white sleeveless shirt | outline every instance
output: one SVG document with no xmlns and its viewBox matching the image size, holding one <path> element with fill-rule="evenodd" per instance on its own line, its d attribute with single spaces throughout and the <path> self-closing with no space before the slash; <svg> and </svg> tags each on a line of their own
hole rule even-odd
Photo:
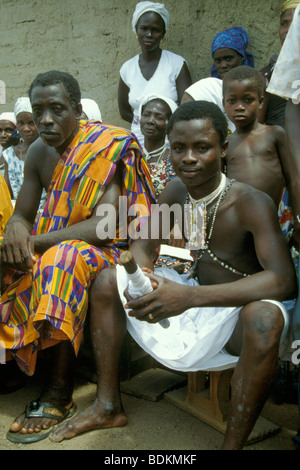
<svg viewBox="0 0 300 470">
<path fill-rule="evenodd" d="M 131 129 L 138 138 L 142 146 L 144 139 L 140 129 L 139 108 L 143 97 L 153 93 L 157 93 L 173 100 L 178 104 L 178 97 L 176 85 L 176 81 L 185 61 L 183 57 L 166 50 L 162 50 L 161 58 L 153 76 L 148 80 L 145 79 L 141 72 L 139 64 L 139 55 L 137 55 L 123 64 L 120 70 L 120 75 L 123 81 L 129 87 L 129 103 L 133 110 L 134 116 Z"/>
</svg>

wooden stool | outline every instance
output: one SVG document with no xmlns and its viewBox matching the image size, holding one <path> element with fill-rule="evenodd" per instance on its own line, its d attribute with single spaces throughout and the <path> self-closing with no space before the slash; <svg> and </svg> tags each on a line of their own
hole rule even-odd
<svg viewBox="0 0 300 470">
<path fill-rule="evenodd" d="M 188 372 L 188 383 L 186 388 L 178 389 L 167 393 L 163 396 L 173 404 L 186 411 L 221 432 L 225 434 L 227 423 L 226 421 L 230 403 L 231 388 L 230 384 L 234 369 L 232 368 L 221 371 L 210 371 Z M 280 427 L 260 416 L 257 421 L 248 439 L 247 444 L 262 440 L 274 434 L 280 430 Z"/>
</svg>

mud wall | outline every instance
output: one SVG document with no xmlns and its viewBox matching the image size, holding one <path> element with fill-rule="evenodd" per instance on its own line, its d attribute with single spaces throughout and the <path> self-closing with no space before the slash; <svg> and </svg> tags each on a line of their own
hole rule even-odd
<svg viewBox="0 0 300 470">
<path fill-rule="evenodd" d="M 3 89 L 0 85 L 0 112 L 13 109 L 13 104 L 18 97 L 26 94 L 32 80 L 38 73 L 53 69 L 66 71 L 74 75 L 79 81 L 83 96 L 95 99 L 99 104 L 104 122 L 128 126 L 120 119 L 117 103 L 117 92 L 120 68 L 123 62 L 139 52 L 139 47 L 135 36 L 131 28 L 131 18 L 136 4 L 136 0 L 0 0 L 0 81 L 5 83 L 5 99 Z M 254 55 L 256 68 L 260 68 L 267 64 L 271 55 L 278 53 L 280 49 L 278 34 L 281 0 L 164 0 L 171 17 L 170 27 L 161 47 L 177 53 L 186 58 L 192 74 L 193 81 L 209 76 L 211 64 L 210 45 L 215 34 L 230 26 L 244 26 L 250 37 L 249 51 Z"/>
</svg>

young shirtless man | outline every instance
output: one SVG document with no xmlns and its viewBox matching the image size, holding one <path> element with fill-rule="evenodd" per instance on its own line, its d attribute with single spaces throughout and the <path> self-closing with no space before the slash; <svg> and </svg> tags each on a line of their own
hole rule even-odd
<svg viewBox="0 0 300 470">
<path fill-rule="evenodd" d="M 277 369 L 279 343 L 287 321 L 287 313 L 281 301 L 295 295 L 296 285 L 294 270 L 286 243 L 279 226 L 275 204 L 269 196 L 245 184 L 228 180 L 221 172 L 221 158 L 226 150 L 227 121 L 216 104 L 196 101 L 181 105 L 170 118 L 168 134 L 173 167 L 179 177 L 172 180 L 160 196 L 159 203 L 169 207 L 176 203 L 183 209 L 187 201 L 195 200 L 196 207 L 207 198 L 208 223 L 204 245 L 195 254 L 195 277 L 189 280 L 169 268 L 159 268 L 148 274 L 156 287 L 153 292 L 135 300 L 124 298 L 128 280 L 123 267 L 103 271 L 97 278 L 91 292 L 91 333 L 98 373 L 97 398 L 91 406 L 66 424 L 61 424 L 49 439 L 58 442 L 89 430 L 125 425 L 127 420 L 119 392 L 119 356 L 126 327 L 140 345 L 162 363 L 176 370 L 200 370 L 236 362 L 232 383 L 231 407 L 223 449 L 242 449 L 264 404 Z M 153 270 L 153 263 L 157 247 L 164 241 L 159 234 L 167 215 L 152 218 L 149 226 L 157 238 L 144 237 L 133 243 L 131 250 L 140 266 Z M 164 318 L 169 318 L 170 327 L 166 330 L 157 323 Z M 175 218 L 171 211 L 171 229 Z"/>
</svg>

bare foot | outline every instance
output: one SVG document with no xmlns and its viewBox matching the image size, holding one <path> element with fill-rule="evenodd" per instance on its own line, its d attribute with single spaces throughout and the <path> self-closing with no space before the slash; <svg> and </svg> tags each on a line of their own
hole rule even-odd
<svg viewBox="0 0 300 470">
<path fill-rule="evenodd" d="M 100 409 L 96 403 L 67 422 L 61 423 L 51 435 L 49 439 L 53 442 L 60 442 L 66 439 L 70 439 L 84 432 L 99 429 L 103 429 L 115 427 L 121 427 L 127 425 L 127 418 L 125 412 L 121 410 L 112 411 L 111 409 L 107 410 Z"/>
</svg>

